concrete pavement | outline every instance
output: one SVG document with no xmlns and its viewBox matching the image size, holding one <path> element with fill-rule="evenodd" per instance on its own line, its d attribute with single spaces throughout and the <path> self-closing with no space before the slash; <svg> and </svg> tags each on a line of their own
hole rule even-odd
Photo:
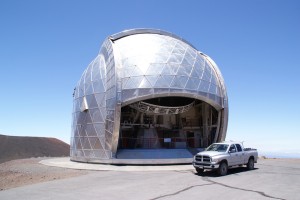
<svg viewBox="0 0 300 200">
<path fill-rule="evenodd" d="M 68 199 L 95 199 L 108 200 L 112 199 L 149 200 L 153 200 L 160 199 L 164 200 L 171 199 L 225 199 L 300 199 L 299 189 L 300 187 L 300 160 L 271 159 L 273 160 L 259 160 L 255 170 L 248 171 L 244 168 L 239 168 L 230 170 L 228 175 L 223 177 L 219 177 L 214 173 L 210 172 L 206 173 L 202 176 L 197 175 L 193 169 L 187 166 L 185 169 L 174 169 L 159 171 L 161 170 L 133 170 L 111 170 L 107 169 L 98 171 L 93 171 L 86 175 L 72 178 L 47 182 L 6 190 L 0 192 L 0 199 L 7 199 L 11 200 L 16 199 L 29 200 Z M 152 166 L 155 167 L 164 167 L 162 166 Z M 115 166 L 107 166 L 112 168 Z"/>
</svg>

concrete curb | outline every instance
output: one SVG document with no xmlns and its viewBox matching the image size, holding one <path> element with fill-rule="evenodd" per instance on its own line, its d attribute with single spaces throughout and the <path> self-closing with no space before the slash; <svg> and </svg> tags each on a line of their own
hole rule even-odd
<svg viewBox="0 0 300 200">
<path fill-rule="evenodd" d="M 195 169 L 192 165 L 193 164 L 185 165 L 154 165 L 150 166 L 124 165 L 120 165 L 100 164 L 96 164 L 86 163 L 74 162 L 70 160 L 70 157 L 65 157 L 61 158 L 54 158 L 42 160 L 38 163 L 49 166 L 66 168 L 84 170 L 106 171 L 190 171 Z"/>
</svg>

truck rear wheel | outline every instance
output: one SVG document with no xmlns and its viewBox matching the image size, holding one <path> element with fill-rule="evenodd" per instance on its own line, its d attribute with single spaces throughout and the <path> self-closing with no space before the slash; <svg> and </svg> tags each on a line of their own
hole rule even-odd
<svg viewBox="0 0 300 200">
<path fill-rule="evenodd" d="M 253 158 L 249 158 L 247 165 L 248 170 L 253 170 L 254 168 L 254 159 Z"/>
<path fill-rule="evenodd" d="M 218 169 L 218 173 L 221 177 L 222 176 L 226 175 L 228 170 L 228 166 L 226 162 L 222 162 L 219 167 Z"/>
</svg>

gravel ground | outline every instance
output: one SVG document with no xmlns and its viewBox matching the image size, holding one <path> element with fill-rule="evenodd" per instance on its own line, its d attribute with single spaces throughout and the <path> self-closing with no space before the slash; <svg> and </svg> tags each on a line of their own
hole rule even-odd
<svg viewBox="0 0 300 200">
<path fill-rule="evenodd" d="M 62 179 L 72 177 L 83 175 L 90 173 L 92 171 L 84 170 L 80 170 L 70 169 L 55 167 L 46 166 L 39 163 L 39 161 L 46 159 L 44 158 L 31 158 L 25 159 L 14 160 L 3 163 L 0 164 L 0 191 L 8 189 L 36 183 L 49 181 L 58 179 Z"/>
</svg>

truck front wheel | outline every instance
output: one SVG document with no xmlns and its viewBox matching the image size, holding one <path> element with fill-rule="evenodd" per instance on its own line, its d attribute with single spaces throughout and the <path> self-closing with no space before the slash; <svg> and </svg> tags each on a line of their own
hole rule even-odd
<svg viewBox="0 0 300 200">
<path fill-rule="evenodd" d="M 202 174 L 204 171 L 204 169 L 196 168 L 196 170 L 198 174 Z"/>
<path fill-rule="evenodd" d="M 226 162 L 222 162 L 219 167 L 218 169 L 218 173 L 221 177 L 222 176 L 226 175 L 228 170 L 228 166 Z"/>
<path fill-rule="evenodd" d="M 248 170 L 253 170 L 254 168 L 254 159 L 253 158 L 249 158 L 247 165 Z"/>
</svg>

